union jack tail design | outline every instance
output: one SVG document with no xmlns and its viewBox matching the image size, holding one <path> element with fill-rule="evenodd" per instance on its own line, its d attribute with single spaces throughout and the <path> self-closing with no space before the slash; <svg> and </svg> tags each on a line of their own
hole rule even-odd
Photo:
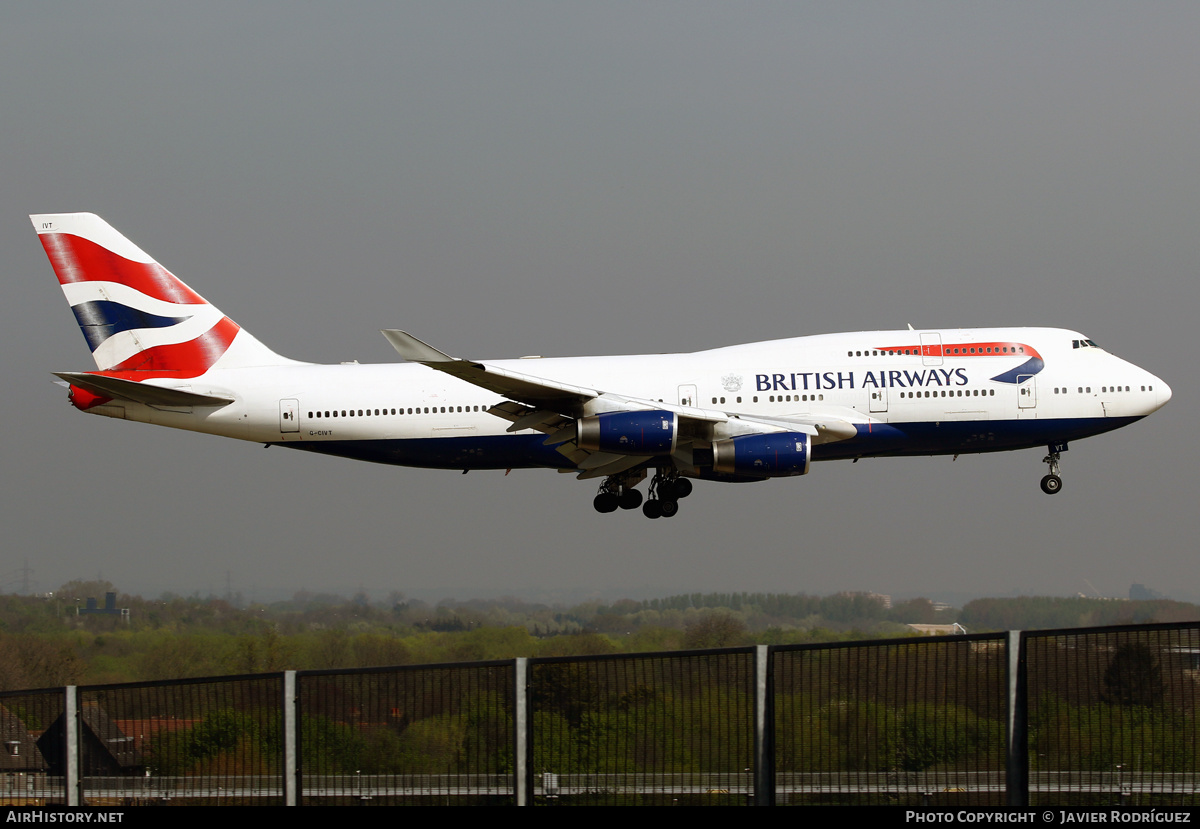
<svg viewBox="0 0 1200 829">
<path fill-rule="evenodd" d="M 31 219 L 101 372 L 134 380 L 162 377 L 196 378 L 212 369 L 293 363 L 270 350 L 99 217 L 88 213 L 32 215 Z"/>
</svg>

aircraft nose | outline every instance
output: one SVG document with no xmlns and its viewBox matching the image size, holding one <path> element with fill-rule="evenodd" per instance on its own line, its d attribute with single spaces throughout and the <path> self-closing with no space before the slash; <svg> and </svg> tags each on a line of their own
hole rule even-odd
<svg viewBox="0 0 1200 829">
<path fill-rule="evenodd" d="M 1172 391 L 1168 384 L 1155 377 L 1154 385 L 1156 396 L 1157 407 L 1160 408 L 1166 404 L 1172 397 Z"/>
</svg>

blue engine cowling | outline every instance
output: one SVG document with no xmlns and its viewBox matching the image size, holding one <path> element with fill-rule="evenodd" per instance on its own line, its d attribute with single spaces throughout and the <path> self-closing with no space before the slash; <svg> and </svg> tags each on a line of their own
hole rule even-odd
<svg viewBox="0 0 1200 829">
<path fill-rule="evenodd" d="M 714 471 L 728 475 L 759 477 L 778 477 L 803 475 L 809 472 L 811 439 L 805 433 L 781 433 L 746 435 L 714 442 L 712 446 Z"/>
<path fill-rule="evenodd" d="M 577 443 L 581 449 L 628 455 L 665 455 L 674 452 L 678 428 L 677 414 L 659 410 L 606 413 L 582 418 L 577 421 Z"/>
</svg>

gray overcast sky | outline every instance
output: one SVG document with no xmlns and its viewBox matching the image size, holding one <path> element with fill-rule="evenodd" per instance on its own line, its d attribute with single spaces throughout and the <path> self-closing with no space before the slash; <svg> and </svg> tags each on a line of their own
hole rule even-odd
<svg viewBox="0 0 1200 829">
<path fill-rule="evenodd" d="M 265 598 L 303 587 L 417 595 L 642 595 L 689 590 L 876 591 L 958 600 L 967 595 L 1089 591 L 1121 596 L 1137 581 L 1181 599 L 1200 600 L 1196 441 L 1185 425 L 1193 408 L 1200 249 L 1199 4 L 1081 2 L 1029 3 L 460 3 L 401 3 L 9 4 L 0 33 L 0 237 L 7 298 L 0 306 L 0 352 L 7 395 L 3 457 L 4 572 L 28 558 L 41 589 L 100 573 L 128 592 L 223 590 L 227 572 L 244 593 Z M 96 211 L 275 350 L 304 361 L 395 361 L 378 328 L 402 326 L 449 352 L 474 357 L 687 351 L 753 340 L 846 330 L 1004 325 L 1072 327 L 1167 380 L 1176 395 L 1165 410 L 1123 431 L 1073 444 L 1064 458 L 1065 491 L 1050 499 L 1039 491 L 1043 452 L 820 464 L 806 478 L 738 486 L 701 484 L 673 521 L 592 512 L 595 484 L 547 471 L 449 473 L 370 465 L 85 416 L 71 409 L 49 372 L 94 367 L 26 213 Z"/>
</svg>

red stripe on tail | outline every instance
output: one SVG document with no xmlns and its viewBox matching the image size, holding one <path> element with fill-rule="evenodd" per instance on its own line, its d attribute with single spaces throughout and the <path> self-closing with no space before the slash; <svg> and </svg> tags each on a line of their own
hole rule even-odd
<svg viewBox="0 0 1200 829">
<path fill-rule="evenodd" d="M 61 284 L 81 282 L 109 281 L 129 286 L 153 298 L 177 304 L 205 304 L 205 300 L 159 264 L 134 262 L 84 238 L 64 233 L 40 234 L 40 239 Z"/>
</svg>

